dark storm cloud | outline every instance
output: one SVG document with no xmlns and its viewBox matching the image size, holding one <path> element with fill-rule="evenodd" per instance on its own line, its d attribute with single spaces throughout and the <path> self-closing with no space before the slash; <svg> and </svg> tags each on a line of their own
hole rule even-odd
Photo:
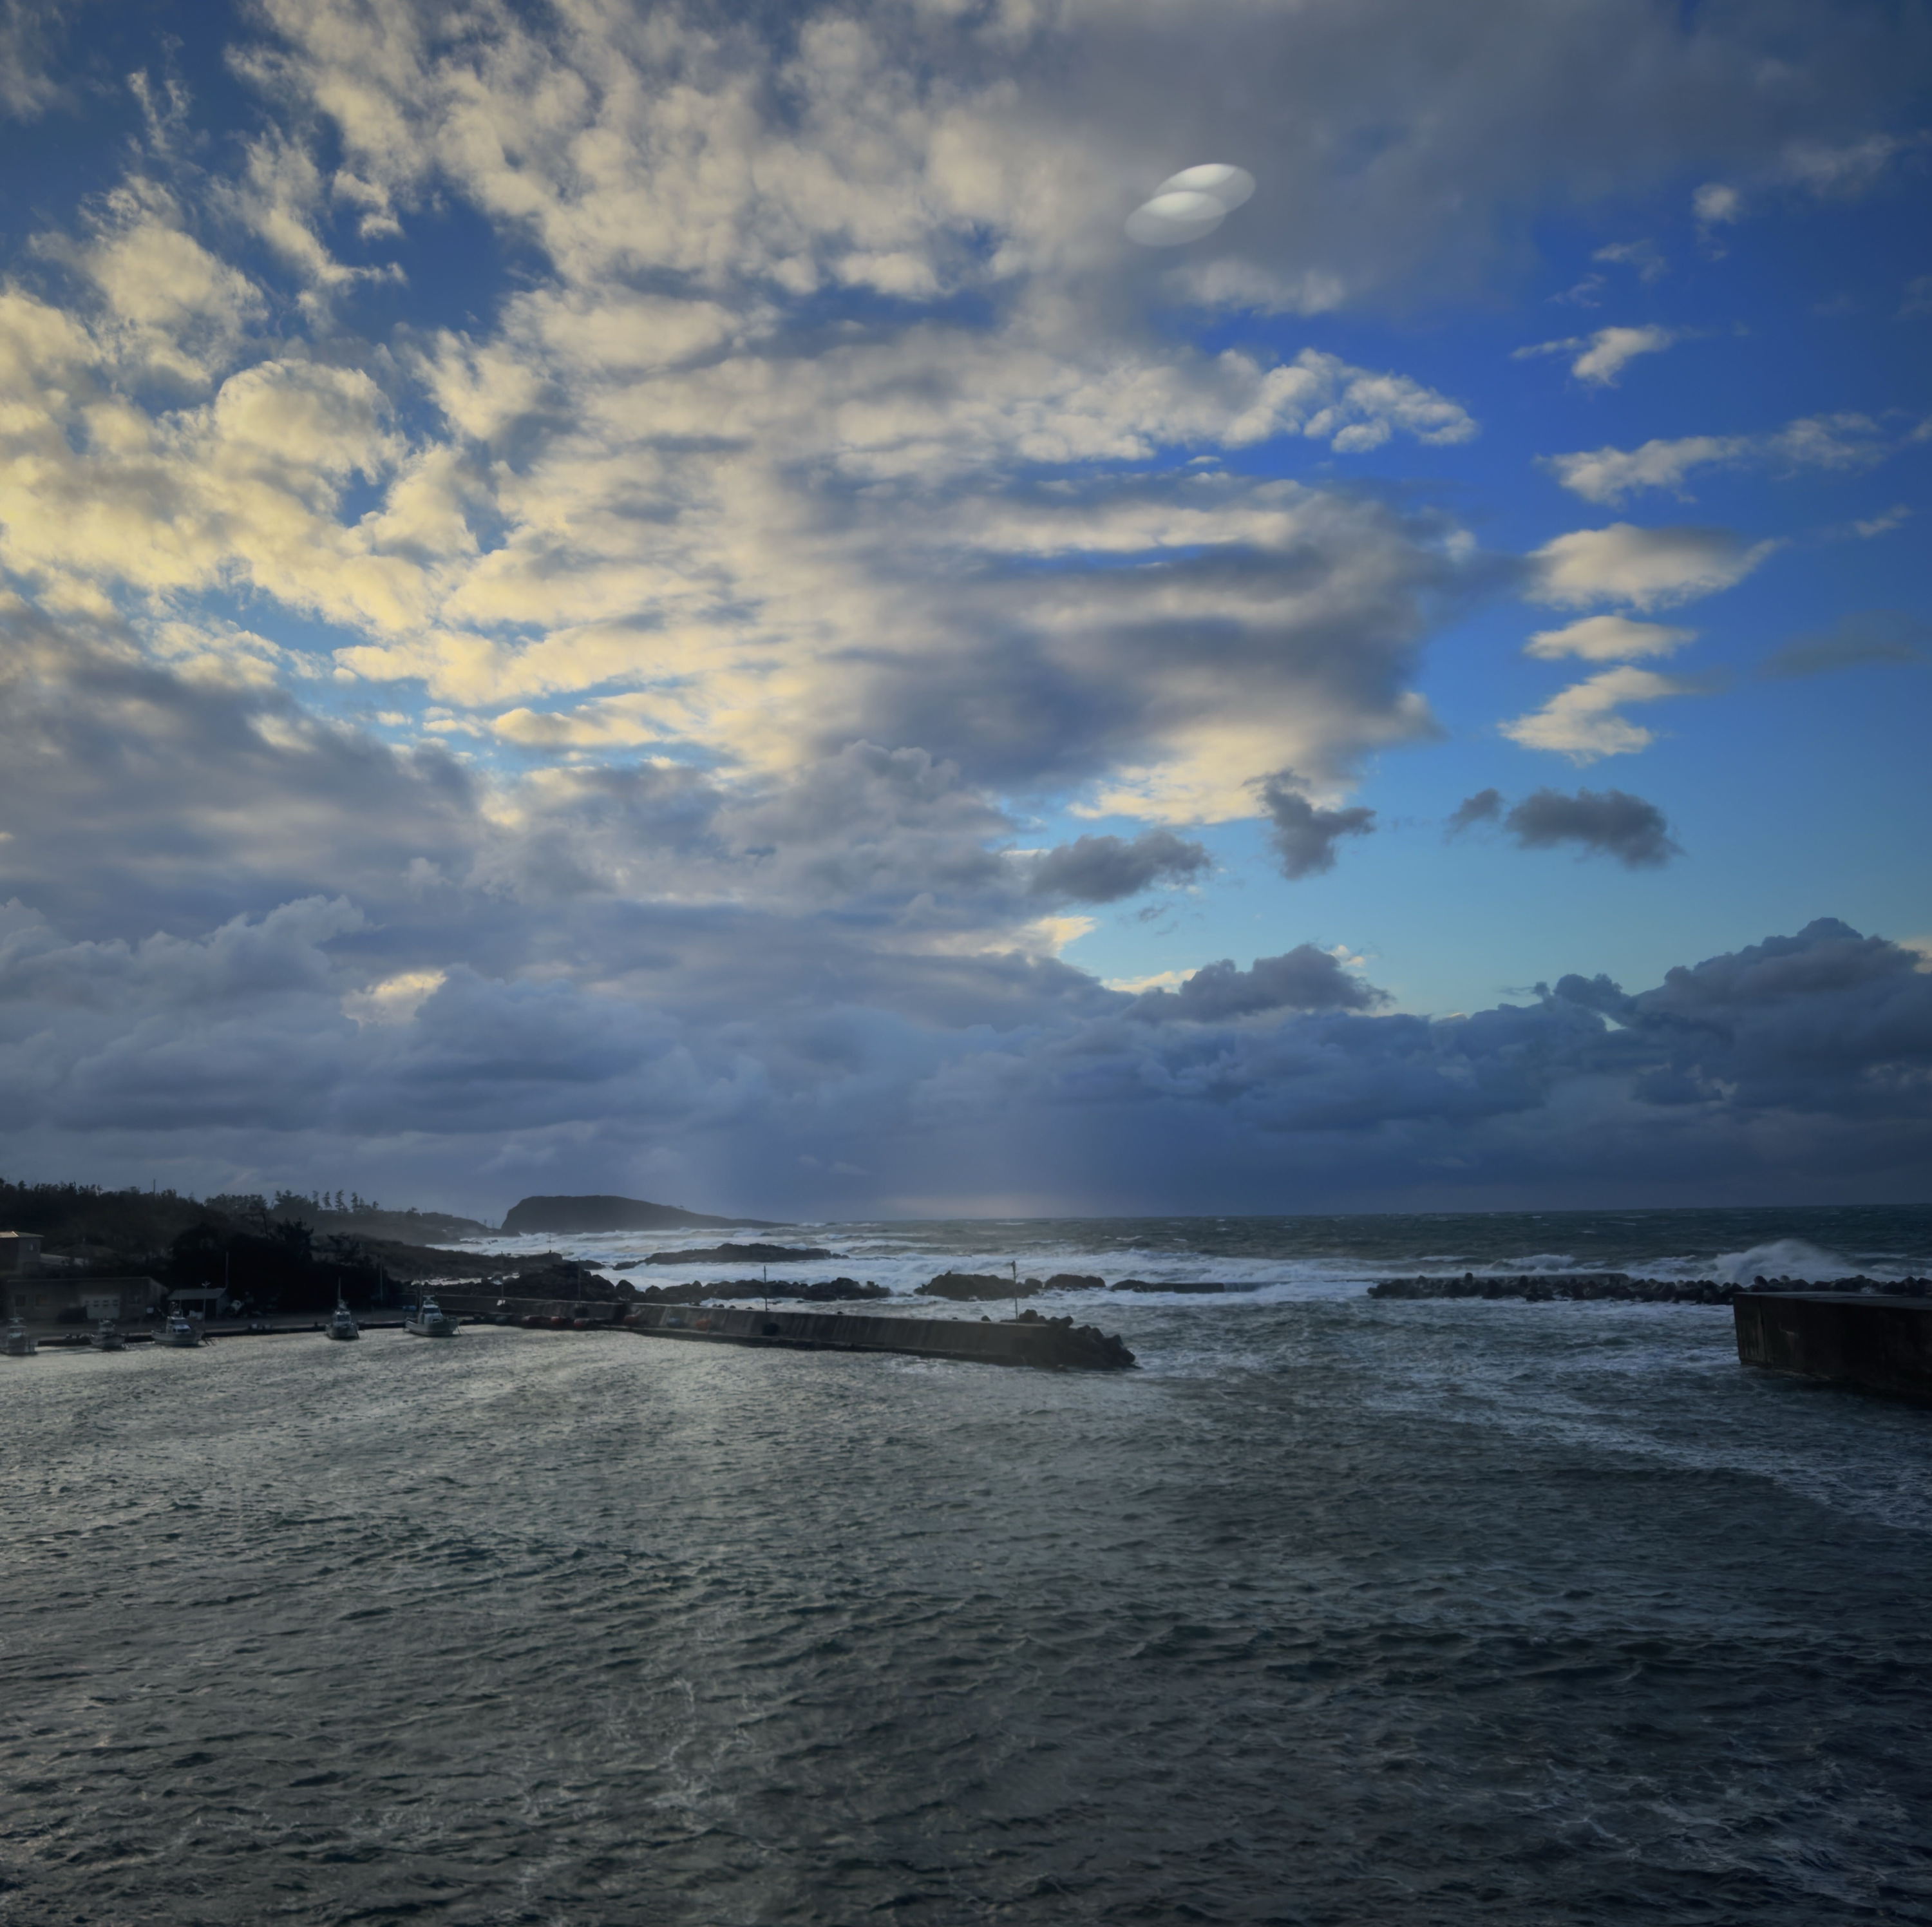
<svg viewBox="0 0 1932 1927">
<path fill-rule="evenodd" d="M 1258 958 L 1245 972 L 1228 959 L 1200 968 L 1172 992 L 1159 989 L 1141 995 L 1127 1014 L 1146 1022 L 1179 1020 L 1212 1023 L 1271 1010 L 1370 1010 L 1390 1001 L 1385 992 L 1349 974 L 1335 956 L 1306 943 L 1280 956 Z"/>
<path fill-rule="evenodd" d="M 1156 185 L 1166 158 L 1210 154 L 1250 167 L 1262 182 L 1256 195 L 1210 239 L 1195 245 L 1189 284 L 1263 305 L 1268 282 L 1230 271 L 1247 259 L 1321 266 L 1349 288 L 1384 289 L 1426 272 L 1436 285 L 1472 282 L 1520 245 L 1514 224 L 1532 205 L 1588 203 L 1612 184 L 1670 183 L 1699 170 L 1761 181 L 1784 176 L 1790 144 L 1856 143 L 1913 112 L 1913 88 L 1931 50 L 1925 16 L 1872 5 L 1828 16 L 1794 0 L 1739 8 L 1686 10 L 1597 0 L 1555 10 L 1525 0 L 1462 11 L 1391 0 L 1283 14 L 1266 7 L 1217 17 L 1210 33 L 1190 14 L 1144 1 L 1063 16 L 1078 23 L 1083 58 L 1067 67 L 1069 89 L 1093 116 L 1147 132 L 1146 191 Z M 1273 275 L 1279 306 L 1313 305 L 1320 297 L 1306 269 Z M 1792 76 L 1792 85 L 1766 87 L 1771 71 Z"/>
<path fill-rule="evenodd" d="M 55 626 L 16 607 L 0 615 L 0 818 L 9 835 L 0 848 L 0 890 L 17 892 L 75 930 L 120 933 L 204 929 L 244 910 L 314 892 L 353 892 L 361 903 L 404 898 L 427 876 L 466 869 L 478 830 L 478 791 L 472 774 L 439 746 L 394 750 L 365 732 L 322 721 L 279 689 L 182 676 L 142 659 L 114 639 L 69 623 Z"/>
<path fill-rule="evenodd" d="M 1670 971 L 1657 989 L 1626 998 L 1610 980 L 1565 977 L 1557 986 L 1558 999 L 1604 1010 L 1624 1028 L 1633 1057 L 1644 1062 L 1646 1081 L 1638 1087 L 1654 1103 L 1721 1104 L 1731 1110 L 1784 1110 L 1846 1120 L 1886 1117 L 1922 1125 L 1928 1118 L 1927 1073 L 1932 1067 L 1932 978 L 1917 953 L 1879 937 L 1866 937 L 1835 919 L 1820 919 L 1792 938 L 1774 937 L 1739 951 Z"/>
<path fill-rule="evenodd" d="M 1584 854 L 1608 854 L 1628 868 L 1659 867 L 1682 852 L 1670 836 L 1667 821 L 1654 804 L 1616 788 L 1599 792 L 1582 788 L 1573 797 L 1545 788 L 1537 791 L 1510 809 L 1502 820 L 1504 830 L 1524 848 L 1547 848 L 1574 844 Z"/>
<path fill-rule="evenodd" d="M 1932 641 L 1932 626 L 1899 611 L 1880 609 L 1843 615 L 1828 632 L 1798 637 L 1768 657 L 1760 665 L 1758 674 L 1769 680 L 1803 677 L 1868 664 L 1904 664 L 1924 661 L 1926 643 Z"/>
<path fill-rule="evenodd" d="M 1477 824 L 1496 821 L 1502 813 L 1502 798 L 1499 790 L 1488 787 L 1465 800 L 1449 818 L 1446 834 L 1453 837 Z"/>
<path fill-rule="evenodd" d="M 962 986 L 1018 971 L 1004 1004 L 974 988 L 952 1024 L 868 1001 L 904 981 L 841 984 L 810 962 L 811 923 L 794 926 L 808 954 L 783 995 L 709 1008 L 674 972 L 656 1000 L 625 983 L 487 977 L 463 964 L 368 990 L 344 960 L 364 933 L 352 904 L 310 898 L 194 938 L 75 943 L 18 905 L 0 911 L 0 1081 L 11 1102 L 0 1146 L 6 1169 L 37 1166 L 57 1149 L 187 1163 L 261 1184 L 381 1155 L 390 1190 L 400 1173 L 476 1203 L 546 1168 L 612 1181 L 646 1157 L 676 1184 L 746 1207 L 807 1208 L 800 1155 L 874 1174 L 848 1208 L 931 1196 L 936 1171 L 961 1198 L 1030 1190 L 1100 1207 L 1252 1208 L 1264 1198 L 1308 1208 L 1336 1198 L 1584 1199 L 1640 1189 L 1654 1196 L 1886 1196 L 1932 1158 L 1932 978 L 1913 951 L 1832 921 L 1670 973 L 1659 986 L 1628 996 L 1606 978 L 1567 977 L 1538 1001 L 1443 1021 L 1372 1013 L 1380 995 L 1306 946 L 1239 971 L 1227 962 L 1198 973 L 1180 992 L 1133 999 L 1063 967 L 986 957 L 951 960 Z"/>
<path fill-rule="evenodd" d="M 1331 869 L 1336 860 L 1335 845 L 1341 838 L 1371 833 L 1376 812 L 1360 806 L 1336 811 L 1318 809 L 1290 785 L 1295 780 L 1292 771 L 1282 771 L 1266 779 L 1261 787 L 1262 799 L 1274 825 L 1269 838 L 1282 874 L 1292 880 Z"/>
<path fill-rule="evenodd" d="M 923 1113 L 937 1128 L 996 1106 L 1015 1121 L 1060 1112 L 1104 1137 L 1112 1168 L 1142 1172 L 1142 1196 L 1226 1199 L 1240 1193 L 1228 1171 L 1294 1172 L 1297 1196 L 1402 1195 L 1486 1202 L 1646 1194 L 1690 1203 L 1720 1196 L 1885 1196 L 1916 1193 L 1932 1145 L 1932 980 L 1914 951 L 1824 919 L 1799 933 L 1670 973 L 1658 988 L 1628 998 L 1608 978 L 1570 977 L 1536 1002 L 1437 1022 L 1408 1016 L 1306 1015 L 1267 1025 L 1144 1025 L 1104 1019 L 1022 1049 L 994 1048 L 952 1064 L 922 1087 Z"/>
<path fill-rule="evenodd" d="M 1608 854 L 1630 868 L 1658 867 L 1682 852 L 1670 836 L 1667 821 L 1654 804 L 1616 789 L 1599 792 L 1582 788 L 1573 797 L 1546 788 L 1535 791 L 1506 812 L 1501 791 L 1490 787 L 1466 799 L 1448 818 L 1445 835 L 1451 839 L 1479 824 L 1499 823 L 1522 848 L 1544 848 L 1574 844 L 1582 854 Z"/>
<path fill-rule="evenodd" d="M 1153 830 L 1130 840 L 1112 835 L 1087 835 L 1046 852 L 1034 871 L 1030 888 L 1035 895 L 1094 904 L 1106 904 L 1134 895 L 1156 883 L 1184 884 L 1212 868 L 1212 860 L 1204 846 L 1167 830 Z"/>
</svg>

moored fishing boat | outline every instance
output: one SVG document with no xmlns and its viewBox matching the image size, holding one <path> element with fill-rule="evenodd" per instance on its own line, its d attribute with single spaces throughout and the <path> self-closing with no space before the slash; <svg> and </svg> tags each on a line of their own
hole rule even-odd
<svg viewBox="0 0 1932 1927">
<path fill-rule="evenodd" d="M 155 1344 L 174 1348 L 197 1347 L 202 1343 L 203 1332 L 202 1322 L 178 1311 L 171 1313 L 154 1337 Z"/>
<path fill-rule="evenodd" d="M 326 1329 L 326 1336 L 333 1340 L 350 1340 L 359 1339 L 359 1326 L 344 1301 L 338 1297 L 338 1303 Z"/>
<path fill-rule="evenodd" d="M 94 1349 L 105 1352 L 114 1352 L 124 1350 L 128 1340 L 112 1319 L 105 1319 L 100 1321 L 90 1336 L 89 1343 Z"/>
<path fill-rule="evenodd" d="M 404 1328 L 408 1333 L 435 1338 L 454 1338 L 460 1329 L 455 1319 L 443 1312 L 434 1298 L 425 1295 L 406 1318 Z"/>
<path fill-rule="evenodd" d="M 4 1337 L 4 1354 L 10 1357 L 34 1356 L 38 1350 L 38 1339 L 28 1331 L 22 1319 L 16 1315 L 9 1322 Z"/>
</svg>

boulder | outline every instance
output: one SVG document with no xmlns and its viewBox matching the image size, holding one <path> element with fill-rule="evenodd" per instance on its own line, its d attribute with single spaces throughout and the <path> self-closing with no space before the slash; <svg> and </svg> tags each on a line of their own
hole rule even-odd
<svg viewBox="0 0 1932 1927">
<path fill-rule="evenodd" d="M 1031 1279 L 1016 1283 L 1009 1276 L 947 1272 L 935 1277 L 917 1288 L 917 1295 L 965 1301 L 1006 1300 L 1034 1295 L 1042 1288 Z"/>
</svg>

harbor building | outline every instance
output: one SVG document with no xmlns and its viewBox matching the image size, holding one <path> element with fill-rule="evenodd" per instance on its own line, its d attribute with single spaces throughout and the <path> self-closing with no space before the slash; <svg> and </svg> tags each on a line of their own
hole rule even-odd
<svg viewBox="0 0 1932 1927">
<path fill-rule="evenodd" d="M 0 1275 L 0 1297 L 4 1297 L 4 1314 L 37 1325 L 62 1322 L 62 1314 L 77 1313 L 88 1323 L 105 1319 L 131 1321 L 146 1319 L 165 1295 L 160 1283 L 147 1277 L 105 1277 Z"/>
</svg>

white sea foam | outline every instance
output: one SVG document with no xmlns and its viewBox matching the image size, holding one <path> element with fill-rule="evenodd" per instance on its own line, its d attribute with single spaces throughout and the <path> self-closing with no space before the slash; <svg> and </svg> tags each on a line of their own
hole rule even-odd
<svg viewBox="0 0 1932 1927">
<path fill-rule="evenodd" d="M 1720 1280 L 1741 1285 L 1749 1284 L 1756 1277 L 1799 1279 L 1807 1282 L 1821 1282 L 1849 1276 L 1862 1269 L 1851 1259 L 1798 1239 L 1785 1238 L 1753 1247 L 1742 1253 L 1721 1254 L 1711 1267 Z"/>
</svg>

